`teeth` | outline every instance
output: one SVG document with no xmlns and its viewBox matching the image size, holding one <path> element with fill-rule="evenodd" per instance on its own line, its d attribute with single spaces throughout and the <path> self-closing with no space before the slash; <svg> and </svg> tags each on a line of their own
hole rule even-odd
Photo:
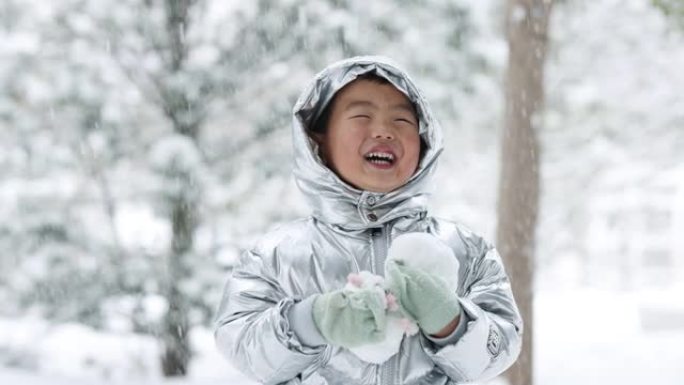
<svg viewBox="0 0 684 385">
<path fill-rule="evenodd" d="M 394 160 L 394 156 L 392 154 L 386 153 L 373 152 L 366 155 L 366 158 L 372 161 L 375 160 L 386 161 L 391 162 Z"/>
</svg>

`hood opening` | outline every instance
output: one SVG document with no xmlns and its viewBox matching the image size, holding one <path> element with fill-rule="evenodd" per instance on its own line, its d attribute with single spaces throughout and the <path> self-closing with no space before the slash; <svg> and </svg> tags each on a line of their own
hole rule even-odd
<svg viewBox="0 0 684 385">
<path fill-rule="evenodd" d="M 408 75 L 388 58 L 373 56 L 363 56 L 346 59 L 332 64 L 316 75 L 303 91 L 293 109 L 294 178 L 297 184 L 312 208 L 314 217 L 326 223 L 352 230 L 366 229 L 402 217 L 424 216 L 428 209 L 427 201 L 432 189 L 431 178 L 437 166 L 437 161 L 443 149 L 441 129 L 424 97 Z M 371 211 L 378 220 L 369 221 L 366 200 L 370 193 L 353 187 L 340 178 L 326 165 L 319 152 L 319 146 L 313 135 L 315 130 L 323 131 L 332 108 L 332 103 L 339 90 L 365 74 L 371 74 L 385 79 L 408 98 L 414 107 L 419 121 L 420 157 L 417 171 L 404 185 L 390 192 L 379 194 L 374 193 L 375 202 Z"/>
</svg>

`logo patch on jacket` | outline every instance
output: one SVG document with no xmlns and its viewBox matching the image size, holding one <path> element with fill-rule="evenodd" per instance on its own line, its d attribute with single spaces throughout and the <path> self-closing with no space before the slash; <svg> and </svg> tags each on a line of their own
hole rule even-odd
<svg viewBox="0 0 684 385">
<path fill-rule="evenodd" d="M 498 356 L 500 352 L 500 337 L 497 331 L 492 327 L 490 327 L 487 343 L 487 348 L 490 354 L 494 357 Z"/>
</svg>

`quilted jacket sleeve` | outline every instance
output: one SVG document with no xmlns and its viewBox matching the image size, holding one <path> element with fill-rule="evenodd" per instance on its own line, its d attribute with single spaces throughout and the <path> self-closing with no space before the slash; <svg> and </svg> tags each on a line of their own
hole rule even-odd
<svg viewBox="0 0 684 385">
<path fill-rule="evenodd" d="M 506 273 L 500 256 L 494 247 L 473 234 L 459 231 L 458 239 L 449 243 L 464 256 L 463 260 L 468 261 L 462 275 L 460 302 L 467 318 L 465 332 L 454 343 L 446 345 L 438 344 L 424 336 L 420 337 L 423 348 L 441 370 L 455 382 L 481 381 L 493 378 L 500 374 L 513 364 L 520 353 L 522 341 L 523 323 L 513 296 L 509 279 Z"/>
<path fill-rule="evenodd" d="M 287 295 L 279 285 L 272 267 L 268 266 L 262 254 L 256 251 L 245 251 L 226 286 L 218 312 L 215 325 L 215 338 L 218 349 L 244 374 L 262 383 L 268 384 L 297 383 L 317 369 L 329 354 L 325 346 L 309 347 L 301 343 L 292 331 L 287 316 L 290 309 L 295 304 L 295 299 Z"/>
</svg>

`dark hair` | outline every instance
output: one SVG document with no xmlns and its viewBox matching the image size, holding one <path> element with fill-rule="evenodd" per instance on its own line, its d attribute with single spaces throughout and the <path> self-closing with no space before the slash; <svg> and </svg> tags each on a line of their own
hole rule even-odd
<svg viewBox="0 0 684 385">
<path fill-rule="evenodd" d="M 333 106 L 337 96 L 337 92 L 333 97 L 328 103 L 320 115 L 312 125 L 310 131 L 314 133 L 321 134 L 326 134 Z M 368 73 L 360 75 L 353 81 L 362 80 L 366 80 L 377 84 L 386 85 L 391 85 L 390 81 L 385 78 L 378 75 L 374 73 Z M 351 82 L 347 84 L 348 86 Z"/>
</svg>

